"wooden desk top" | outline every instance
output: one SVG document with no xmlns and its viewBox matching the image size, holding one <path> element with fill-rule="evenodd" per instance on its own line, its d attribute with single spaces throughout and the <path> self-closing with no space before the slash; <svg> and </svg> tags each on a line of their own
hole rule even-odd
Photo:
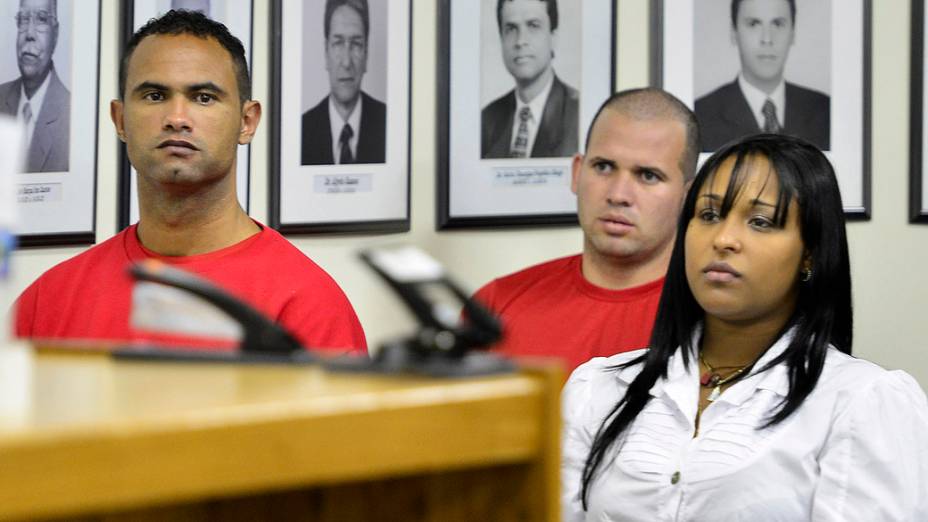
<svg viewBox="0 0 928 522">
<path fill-rule="evenodd" d="M 557 372 L 525 372 L 515 375 L 458 380 L 333 374 L 315 367 L 119 362 L 104 354 L 25 351 L 27 355 L 19 391 L 23 402 L 19 407 L 0 409 L 0 519 L 127 508 L 140 505 L 295 486 L 329 483 L 537 459 L 557 448 L 557 395 L 561 379 Z"/>
</svg>

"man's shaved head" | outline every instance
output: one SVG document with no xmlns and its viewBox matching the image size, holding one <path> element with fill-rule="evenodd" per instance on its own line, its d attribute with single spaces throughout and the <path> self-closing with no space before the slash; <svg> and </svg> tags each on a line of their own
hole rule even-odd
<svg viewBox="0 0 928 522">
<path fill-rule="evenodd" d="M 691 180 L 695 174 L 699 151 L 699 137 L 698 124 L 693 112 L 677 98 L 663 90 L 651 87 L 626 90 L 615 93 L 602 104 L 595 115 L 587 133 L 584 151 L 589 147 L 590 139 L 599 116 L 606 109 L 613 110 L 638 121 L 661 120 L 679 121 L 685 128 L 685 145 L 683 153 L 679 161 L 680 168 L 686 180 Z"/>
</svg>

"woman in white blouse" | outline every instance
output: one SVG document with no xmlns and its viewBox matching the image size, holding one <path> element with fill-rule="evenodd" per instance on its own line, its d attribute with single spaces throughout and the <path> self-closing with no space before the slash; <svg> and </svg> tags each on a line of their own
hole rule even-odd
<svg viewBox="0 0 928 522">
<path fill-rule="evenodd" d="M 821 152 L 799 139 L 761 134 L 724 147 L 702 165 L 685 202 L 649 349 L 590 360 L 573 373 L 563 392 L 564 431 L 562 468 L 563 518 L 568 521 L 928 521 L 928 407 L 924 393 L 907 373 L 887 370 L 851 356 L 852 324 L 850 270 L 842 204 L 833 168 Z"/>
</svg>

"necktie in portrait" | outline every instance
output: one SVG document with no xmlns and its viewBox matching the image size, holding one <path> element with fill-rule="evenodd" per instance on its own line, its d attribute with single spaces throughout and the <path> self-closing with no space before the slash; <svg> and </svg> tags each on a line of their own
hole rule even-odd
<svg viewBox="0 0 928 522">
<path fill-rule="evenodd" d="M 762 108 L 762 112 L 764 116 L 764 132 L 769 133 L 781 133 L 781 126 L 778 120 L 776 112 L 776 107 L 772 100 L 767 99 Z"/>
<path fill-rule="evenodd" d="M 514 158 L 522 158 L 527 157 L 528 149 L 529 130 L 528 126 L 532 116 L 530 107 L 526 106 L 520 110 L 518 116 L 520 121 L 516 137 L 512 147 L 510 156 Z"/>
<path fill-rule="evenodd" d="M 354 161 L 349 142 L 353 135 L 353 131 L 350 125 L 346 123 L 343 127 L 339 137 L 340 149 L 339 164 L 349 164 L 354 162 Z"/>
<path fill-rule="evenodd" d="M 22 117 L 24 133 L 22 142 L 23 154 L 24 159 L 28 154 L 28 148 L 29 148 L 32 136 L 32 132 L 29 132 L 29 127 L 33 117 L 33 113 L 31 108 L 31 104 L 27 102 L 23 107 L 22 112 Z"/>
</svg>

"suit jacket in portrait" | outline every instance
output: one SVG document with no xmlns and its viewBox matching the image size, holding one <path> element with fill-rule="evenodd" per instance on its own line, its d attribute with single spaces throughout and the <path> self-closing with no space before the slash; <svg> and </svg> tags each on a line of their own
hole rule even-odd
<svg viewBox="0 0 928 522">
<path fill-rule="evenodd" d="M 545 105 L 530 157 L 570 157 L 578 151 L 579 96 L 576 90 L 562 82 L 556 75 Z M 509 158 L 512 139 L 512 130 L 516 108 L 516 94 L 513 90 L 489 104 L 481 111 L 481 158 Z"/>
<path fill-rule="evenodd" d="M 328 105 L 330 100 L 327 95 L 320 103 L 302 115 L 302 144 L 301 165 L 328 165 L 335 164 Z M 357 147 L 354 163 L 385 163 L 386 105 L 362 92 L 362 109 Z"/>
<path fill-rule="evenodd" d="M 26 155 L 25 172 L 65 172 L 69 170 L 70 121 L 70 93 L 60 80 L 54 68 L 49 72 L 49 83 L 42 106 L 38 111 L 30 144 Z M 0 85 L 0 112 L 16 117 L 22 90 L 22 77 Z"/>
<path fill-rule="evenodd" d="M 715 151 L 726 143 L 734 139 L 762 132 L 736 79 L 695 101 L 695 113 L 699 124 L 702 148 L 704 152 Z M 825 94 L 787 82 L 785 86 L 785 114 L 782 133 L 805 139 L 822 150 L 830 150 L 830 98 Z"/>
</svg>

